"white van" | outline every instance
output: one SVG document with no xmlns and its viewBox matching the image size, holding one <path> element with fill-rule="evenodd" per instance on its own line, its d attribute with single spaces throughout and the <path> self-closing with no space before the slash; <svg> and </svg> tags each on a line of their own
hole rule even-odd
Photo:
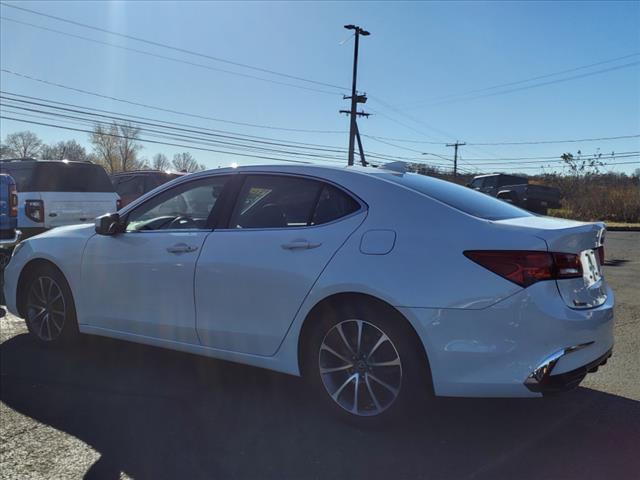
<svg viewBox="0 0 640 480">
<path fill-rule="evenodd" d="M 38 234 L 55 227 L 83 223 L 92 223 L 97 216 L 117 210 L 118 197 L 106 172 L 101 166 L 88 162 L 33 160 L 5 160 L 0 163 L 0 170 L 12 176 L 16 182 L 18 191 L 18 227 L 25 238 Z"/>
</svg>

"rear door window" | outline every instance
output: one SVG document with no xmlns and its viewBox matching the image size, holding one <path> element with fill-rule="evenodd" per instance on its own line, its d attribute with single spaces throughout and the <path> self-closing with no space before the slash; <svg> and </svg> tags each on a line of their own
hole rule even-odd
<svg viewBox="0 0 640 480">
<path fill-rule="evenodd" d="M 287 228 L 312 226 L 330 222 L 356 211 L 360 208 L 360 204 L 340 189 L 320 181 L 292 176 L 264 175 L 248 175 L 241 189 L 230 223 L 230 228 Z"/>
<path fill-rule="evenodd" d="M 330 222 L 350 214 L 360 209 L 360 204 L 346 193 L 331 185 L 326 184 L 321 191 L 312 220 L 312 225 L 317 225 Z"/>
<path fill-rule="evenodd" d="M 245 180 L 232 215 L 230 224 L 231 228 L 281 228 L 306 226 L 310 224 L 321 189 L 323 185 L 319 182 L 303 178 L 271 175 L 250 175 Z"/>
</svg>

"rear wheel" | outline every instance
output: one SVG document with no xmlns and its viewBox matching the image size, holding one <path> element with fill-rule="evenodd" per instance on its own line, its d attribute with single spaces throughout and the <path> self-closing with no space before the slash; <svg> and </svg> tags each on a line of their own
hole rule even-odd
<svg viewBox="0 0 640 480">
<path fill-rule="evenodd" d="M 76 338 L 78 334 L 78 330 L 75 309 L 71 291 L 65 278 L 54 266 L 46 265 L 39 268 L 31 274 L 26 284 L 26 294 L 24 307 L 25 319 L 29 331 L 41 344 L 54 346 L 68 343 Z"/>
<path fill-rule="evenodd" d="M 418 405 L 428 400 L 428 367 L 414 334 L 397 313 L 374 310 L 366 307 L 343 309 L 339 312 L 326 313 L 313 325 L 306 351 L 305 374 L 310 382 L 316 396 L 334 412 L 343 418 L 360 426 L 379 424 L 390 420 L 410 416 Z"/>
</svg>

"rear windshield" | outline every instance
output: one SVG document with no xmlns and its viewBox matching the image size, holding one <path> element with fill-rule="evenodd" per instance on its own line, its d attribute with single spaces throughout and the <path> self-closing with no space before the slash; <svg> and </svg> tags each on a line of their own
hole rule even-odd
<svg viewBox="0 0 640 480">
<path fill-rule="evenodd" d="M 473 216 L 490 220 L 500 220 L 512 218 L 533 216 L 526 211 L 503 201 L 460 185 L 426 176 L 412 173 L 399 174 L 387 173 L 380 175 L 385 179 L 417 191 Z"/>
<path fill-rule="evenodd" d="M 16 180 L 18 192 L 43 192 L 47 191 L 64 192 L 114 192 L 113 187 L 105 171 L 101 166 L 90 163 L 78 163 L 72 162 L 66 163 L 61 161 L 42 163 L 32 162 L 28 163 L 8 162 L 1 165 L 2 171 L 11 175 Z"/>
</svg>

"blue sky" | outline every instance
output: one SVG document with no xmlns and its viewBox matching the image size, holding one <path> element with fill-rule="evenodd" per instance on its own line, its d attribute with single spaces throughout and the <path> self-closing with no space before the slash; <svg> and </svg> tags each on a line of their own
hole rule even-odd
<svg viewBox="0 0 640 480">
<path fill-rule="evenodd" d="M 375 114 L 359 121 L 362 134 L 386 138 L 387 144 L 365 136 L 365 150 L 390 155 L 412 157 L 435 163 L 449 163 L 436 155 L 419 155 L 424 152 L 450 157 L 453 150 L 443 145 L 457 139 L 470 144 L 611 137 L 640 134 L 640 54 L 640 30 L 640 2 L 192 2 L 30 2 L 8 3 L 107 29 L 250 65 L 339 86 L 350 86 L 353 43 L 343 25 L 356 22 L 371 31 L 371 36 L 362 39 L 358 88 L 371 96 L 364 109 Z M 130 114 L 282 140 L 346 147 L 348 120 L 337 111 L 349 107 L 338 89 L 304 83 L 145 44 L 2 6 L 1 16 L 103 41 L 245 74 L 330 91 L 328 95 L 152 57 L 53 33 L 5 20 L 1 24 L 1 68 L 105 95 L 198 115 L 274 127 L 343 132 L 339 133 L 296 132 L 243 126 L 161 112 L 75 92 L 4 73 L 0 77 L 4 91 Z M 462 146 L 462 168 L 488 171 L 506 168 L 535 174 L 540 164 L 495 159 L 554 157 L 564 152 L 639 152 L 640 138 L 562 144 Z M 47 141 L 75 138 L 88 146 L 87 134 L 1 120 L 1 135 L 30 128 Z M 239 163 L 256 163 L 255 159 L 190 149 L 196 158 L 209 167 Z M 479 96 L 465 93 L 623 57 L 627 58 L 572 72 L 479 93 L 514 92 Z M 146 144 L 141 154 L 149 158 L 159 151 L 170 155 L 185 148 Z M 611 170 L 631 172 L 640 166 L 640 156 L 616 160 L 638 163 L 612 166 Z M 558 80 L 584 74 L 580 79 Z"/>
</svg>

